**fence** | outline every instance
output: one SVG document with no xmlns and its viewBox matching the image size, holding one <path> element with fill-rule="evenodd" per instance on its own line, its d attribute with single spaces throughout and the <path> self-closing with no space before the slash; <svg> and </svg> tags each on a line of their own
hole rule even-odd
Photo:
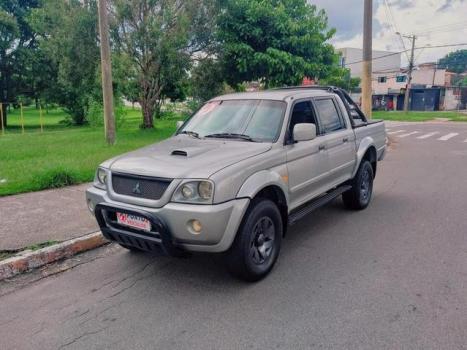
<svg viewBox="0 0 467 350">
<path fill-rule="evenodd" d="M 6 130 L 5 121 L 4 108 L 6 109 L 8 105 L 12 104 L 10 103 L 4 102 L 0 102 L 0 119 L 1 135 L 5 135 L 5 128 Z M 25 132 L 25 122 L 23 104 L 19 102 L 20 112 L 20 117 L 21 133 L 24 134 Z M 39 103 L 39 118 L 40 132 L 44 132 L 44 119 L 43 114 L 42 107 Z"/>
</svg>

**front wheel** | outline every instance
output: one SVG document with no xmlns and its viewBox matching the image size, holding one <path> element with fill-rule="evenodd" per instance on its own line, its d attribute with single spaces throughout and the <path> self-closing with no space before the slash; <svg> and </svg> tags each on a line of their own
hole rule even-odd
<svg viewBox="0 0 467 350">
<path fill-rule="evenodd" d="M 282 219 L 278 208 L 275 203 L 267 199 L 254 199 L 250 205 L 246 213 L 233 244 L 226 256 L 227 267 L 232 274 L 241 279 L 248 281 L 258 281 L 267 275 L 272 269 L 278 257 L 280 249 L 283 232 Z"/>
<path fill-rule="evenodd" d="M 344 192 L 342 196 L 344 204 L 347 208 L 355 210 L 361 210 L 366 208 L 369 204 L 371 200 L 372 196 L 374 174 L 372 165 L 369 161 L 363 160 L 361 164 L 357 173 L 351 182 L 352 187 L 349 191 Z"/>
</svg>

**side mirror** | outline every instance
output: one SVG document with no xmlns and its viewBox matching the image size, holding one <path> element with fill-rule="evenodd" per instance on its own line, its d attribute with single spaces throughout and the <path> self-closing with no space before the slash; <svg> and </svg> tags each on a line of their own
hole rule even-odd
<svg viewBox="0 0 467 350">
<path fill-rule="evenodd" d="M 299 123 L 294 126 L 293 133 L 293 139 L 295 142 L 312 140 L 316 138 L 316 125 L 311 123 Z"/>
<path fill-rule="evenodd" d="M 176 126 L 176 131 L 177 131 L 181 128 L 184 123 L 184 121 L 177 121 Z"/>
</svg>

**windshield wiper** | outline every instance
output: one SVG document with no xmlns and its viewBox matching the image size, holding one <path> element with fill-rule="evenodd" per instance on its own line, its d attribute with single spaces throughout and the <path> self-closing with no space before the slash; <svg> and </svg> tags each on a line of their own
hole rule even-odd
<svg viewBox="0 0 467 350">
<path fill-rule="evenodd" d="M 199 139 L 200 138 L 198 133 L 197 132 L 184 130 L 185 131 L 182 131 L 178 134 L 186 134 L 188 135 Z"/>
<path fill-rule="evenodd" d="M 248 135 L 235 133 L 216 133 L 214 134 L 210 134 L 205 136 L 205 138 L 219 138 L 236 139 L 240 139 L 252 142 L 258 142 L 256 141 Z"/>
</svg>

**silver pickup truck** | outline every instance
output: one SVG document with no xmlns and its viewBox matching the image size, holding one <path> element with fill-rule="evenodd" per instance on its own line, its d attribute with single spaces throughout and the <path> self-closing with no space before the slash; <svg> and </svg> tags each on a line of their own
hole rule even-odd
<svg viewBox="0 0 467 350">
<path fill-rule="evenodd" d="M 166 140 L 103 162 L 97 170 L 93 186 L 86 191 L 87 205 L 95 215 L 104 236 L 132 251 L 162 252 L 174 256 L 185 255 L 189 252 L 223 253 L 228 268 L 234 275 L 249 281 L 259 280 L 269 273 L 278 257 L 282 240 L 289 226 L 312 211 L 341 195 L 345 206 L 357 210 L 365 209 L 371 200 L 373 184 L 378 162 L 385 155 L 386 135 L 384 122 L 368 120 L 344 90 L 332 87 L 296 87 L 257 92 L 233 94 L 216 97 L 209 101 L 189 119 L 179 125 L 175 135 Z"/>
</svg>

